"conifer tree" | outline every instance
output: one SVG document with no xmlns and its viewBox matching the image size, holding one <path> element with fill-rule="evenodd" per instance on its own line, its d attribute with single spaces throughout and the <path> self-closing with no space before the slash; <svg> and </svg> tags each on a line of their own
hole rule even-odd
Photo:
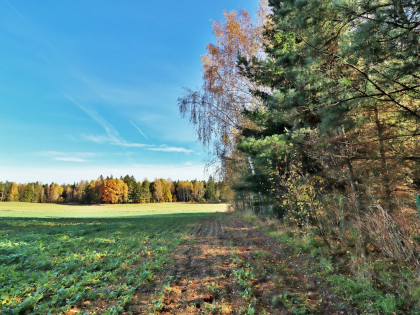
<svg viewBox="0 0 420 315">
<path fill-rule="evenodd" d="M 401 183 L 404 174 L 412 174 L 410 180 L 415 182 L 415 164 L 418 160 L 419 114 L 419 47 L 418 36 L 420 19 L 418 5 L 411 1 L 281 1 L 270 1 L 272 12 L 272 23 L 266 25 L 266 59 L 262 61 L 241 58 L 241 69 L 245 69 L 244 74 L 259 84 L 272 88 L 269 93 L 254 92 L 264 100 L 264 107 L 244 111 L 258 128 L 242 128 L 243 139 L 240 148 L 253 158 L 253 174 L 249 178 L 262 193 L 281 207 L 284 194 L 290 191 L 290 174 L 297 173 L 300 182 L 308 180 L 308 175 L 321 177 L 324 186 L 330 189 L 343 189 L 353 196 L 355 209 L 362 210 L 361 187 L 367 187 L 383 200 L 383 206 L 392 212 L 391 196 L 394 184 Z"/>
</svg>

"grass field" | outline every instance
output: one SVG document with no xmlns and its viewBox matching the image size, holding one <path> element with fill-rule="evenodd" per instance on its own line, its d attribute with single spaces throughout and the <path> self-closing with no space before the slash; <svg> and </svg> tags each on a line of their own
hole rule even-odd
<svg viewBox="0 0 420 315">
<path fill-rule="evenodd" d="M 106 310 L 110 313 L 120 312 L 131 300 L 134 292 L 154 279 L 155 273 L 167 264 L 174 250 L 191 231 L 197 222 L 206 217 L 217 215 L 215 211 L 224 211 L 227 205 L 193 204 L 162 204 L 99 206 L 67 206 L 48 204 L 2 203 L 0 208 L 0 297 L 2 314 L 40 313 L 66 313 L 78 307 L 89 310 L 98 309 Z"/>
<path fill-rule="evenodd" d="M 420 314 L 420 289 L 416 270 L 376 257 L 369 276 L 351 273 L 346 256 L 331 257 L 331 251 L 317 234 L 307 236 L 279 221 L 242 213 L 221 213 L 227 205 L 187 204 L 165 204 L 98 206 L 70 206 L 16 203 L 0 203 L 0 314 L 141 314 L 157 313 L 174 314 L 356 314 Z"/>
<path fill-rule="evenodd" d="M 151 215 L 171 214 L 176 213 L 206 213 L 223 212 L 227 210 L 228 205 L 223 203 L 219 204 L 208 204 L 176 203 L 127 204 L 111 205 L 66 205 L 47 203 L 0 202 L 0 217 L 17 217 L 40 218 L 90 218 L 127 217 Z"/>
</svg>

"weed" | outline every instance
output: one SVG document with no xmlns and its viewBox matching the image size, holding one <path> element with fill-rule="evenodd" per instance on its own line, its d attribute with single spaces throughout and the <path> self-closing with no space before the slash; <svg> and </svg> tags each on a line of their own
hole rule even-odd
<svg viewBox="0 0 420 315">
<path fill-rule="evenodd" d="M 215 282 L 210 283 L 212 284 L 207 285 L 208 292 L 209 290 L 211 293 L 215 293 L 217 290 L 217 288 Z"/>
</svg>

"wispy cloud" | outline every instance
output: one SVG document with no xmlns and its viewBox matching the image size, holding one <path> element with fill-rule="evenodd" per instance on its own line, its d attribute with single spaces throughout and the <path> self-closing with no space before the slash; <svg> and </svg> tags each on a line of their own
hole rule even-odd
<svg viewBox="0 0 420 315">
<path fill-rule="evenodd" d="M 71 152 L 51 151 L 41 151 L 39 152 L 35 152 L 34 154 L 39 156 L 48 157 L 60 157 L 67 156 L 84 158 L 89 157 L 93 157 L 98 155 L 98 153 L 88 152 Z"/>
<path fill-rule="evenodd" d="M 82 134 L 81 136 L 81 140 L 82 140 L 95 143 L 109 143 L 112 139 L 106 135 L 90 135 Z"/>
<path fill-rule="evenodd" d="M 140 143 L 124 142 L 119 142 L 117 143 L 111 143 L 111 145 L 115 145 L 124 147 L 133 148 L 142 148 L 150 146 L 145 144 Z"/>
<path fill-rule="evenodd" d="M 168 152 L 172 152 L 187 153 L 191 153 L 194 151 L 192 150 L 180 147 L 155 147 L 153 148 L 147 148 L 147 150 L 153 151 Z"/>
<path fill-rule="evenodd" d="M 144 136 L 148 141 L 149 139 L 140 128 L 131 121 L 129 121 L 132 126 L 133 124 L 133 127 L 137 129 L 140 134 Z"/>
<path fill-rule="evenodd" d="M 124 140 L 120 139 L 116 139 L 112 137 L 105 135 L 87 135 L 83 134 L 81 138 L 86 141 L 97 143 L 106 143 L 112 145 L 124 147 L 129 148 L 143 148 L 150 151 L 166 152 L 189 153 L 195 152 L 192 150 L 181 147 L 156 146 L 154 145 L 140 143 L 128 142 Z"/>
<path fill-rule="evenodd" d="M 64 97 L 65 97 L 75 105 L 87 115 L 104 129 L 108 137 L 111 138 L 115 139 L 119 138 L 119 135 L 115 128 L 109 123 L 93 109 L 86 106 L 76 100 L 72 97 L 64 93 L 62 93 Z"/>
<path fill-rule="evenodd" d="M 151 151 L 166 152 L 188 153 L 192 153 L 194 151 L 192 150 L 181 147 L 167 146 L 166 145 L 158 146 L 140 143 L 131 142 L 127 141 L 120 136 L 116 129 L 94 110 L 85 106 L 71 97 L 65 94 L 63 94 L 66 98 L 74 104 L 94 121 L 102 127 L 105 131 L 106 135 L 89 135 L 83 134 L 82 137 L 83 140 L 92 142 L 97 143 L 106 143 L 112 145 L 130 148 L 144 148 Z M 134 122 L 129 121 L 138 131 L 141 134 L 147 139 L 149 138 L 144 134 L 140 128 L 133 123 Z"/>
<path fill-rule="evenodd" d="M 71 152 L 51 151 L 42 151 L 38 152 L 34 152 L 33 154 L 37 156 L 43 156 L 41 157 L 51 158 L 52 160 L 68 162 L 78 162 L 76 163 L 88 162 L 87 158 L 92 157 L 94 157 L 98 155 L 97 153 L 87 152 Z"/>
<path fill-rule="evenodd" d="M 112 145 L 131 148 L 140 148 L 149 147 L 150 145 L 139 143 L 128 142 L 123 139 L 115 137 L 111 137 L 107 135 L 90 135 L 82 134 L 81 139 L 87 141 L 95 143 L 106 143 L 110 145 Z"/>
<path fill-rule="evenodd" d="M 110 84 L 87 74 L 70 70 L 72 76 L 82 83 L 88 88 L 85 92 L 80 94 L 80 97 L 87 102 L 101 102 L 99 103 L 115 106 L 137 106 L 151 103 L 152 99 L 147 99 L 147 94 L 136 86 L 124 85 L 117 85 L 114 83 Z"/>
<path fill-rule="evenodd" d="M 73 157 L 56 157 L 53 159 L 59 161 L 72 162 L 76 162 L 78 163 L 87 162 L 87 160 L 81 158 Z"/>
<path fill-rule="evenodd" d="M 8 1 L 7 0 L 3 0 L 3 2 L 7 4 L 22 21 L 35 33 L 37 37 L 38 37 L 52 49 L 52 51 L 69 65 L 72 65 L 69 61 L 57 48 L 47 37 L 45 37 L 43 33 L 41 33 L 39 29 L 33 24 L 13 5 Z"/>
<path fill-rule="evenodd" d="M 119 134 L 117 130 L 106 120 L 93 109 L 86 106 L 82 104 L 69 95 L 63 93 L 64 96 L 81 110 L 105 130 L 106 135 L 82 135 L 82 138 L 85 140 L 96 143 L 107 143 L 111 145 L 126 147 L 135 147 L 139 148 L 148 146 L 146 144 L 129 142 L 122 138 Z"/>
</svg>

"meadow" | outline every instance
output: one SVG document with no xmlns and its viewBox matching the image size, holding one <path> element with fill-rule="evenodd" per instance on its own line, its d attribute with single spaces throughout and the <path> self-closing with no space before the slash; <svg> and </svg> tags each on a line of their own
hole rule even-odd
<svg viewBox="0 0 420 315">
<path fill-rule="evenodd" d="M 103 218 L 126 217 L 183 213 L 187 214 L 223 212 L 227 210 L 228 205 L 223 203 L 183 203 L 179 202 L 175 203 L 158 203 L 136 204 L 124 204 L 82 205 L 78 204 L 70 205 L 65 204 L 45 203 L 9 202 L 0 202 L 0 218 L 4 217 L 45 218 Z"/>
<path fill-rule="evenodd" d="M 192 230 L 197 222 L 206 217 L 218 215 L 215 211 L 225 211 L 226 204 L 157 204 L 135 205 L 70 206 L 50 204 L 0 203 L 0 290 L 1 312 L 6 314 L 27 313 L 63 313 L 80 308 L 86 311 L 100 309 L 113 313 L 123 310 L 126 305 L 130 303 L 134 292 L 154 280 L 155 273 L 168 263 L 172 252 Z"/>
</svg>

